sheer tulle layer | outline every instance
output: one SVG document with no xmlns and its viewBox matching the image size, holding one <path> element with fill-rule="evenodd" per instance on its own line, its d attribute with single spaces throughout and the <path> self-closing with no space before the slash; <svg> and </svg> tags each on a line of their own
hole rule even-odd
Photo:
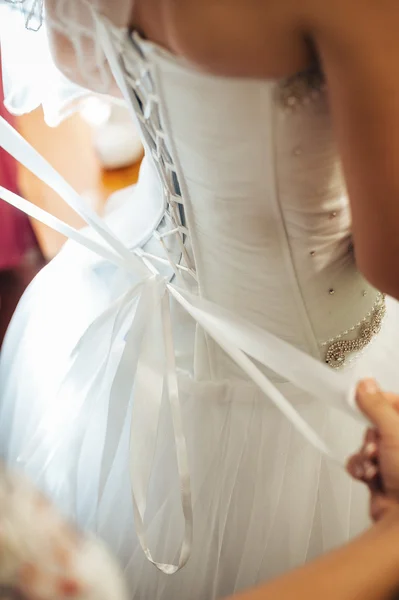
<svg viewBox="0 0 399 600">
<path fill-rule="evenodd" d="M 96 38 L 96 32 L 91 10 L 96 8 L 101 13 L 109 16 L 116 25 L 126 27 L 130 8 L 130 0 L 113 0 L 111 4 L 105 0 L 90 1 L 80 0 L 51 0 L 48 4 L 50 11 L 45 20 L 40 0 L 24 0 L 16 2 L 12 0 L 0 0 L 0 23 L 1 55 L 6 108 L 14 115 L 20 115 L 28 113 L 41 106 L 48 125 L 55 126 L 79 109 L 87 98 L 96 94 L 118 103 L 123 101 L 110 96 L 113 79 L 106 67 L 105 58 Z M 50 47 L 52 43 L 63 45 L 67 38 L 69 45 L 59 51 L 59 64 L 56 66 Z M 79 81 L 83 85 L 78 85 L 75 81 Z"/>
<path fill-rule="evenodd" d="M 78 380 L 60 395 L 60 386 L 71 363 L 71 353 L 86 327 L 131 283 L 130 278 L 96 258 L 93 254 L 69 243 L 55 260 L 41 272 L 23 297 L 7 337 L 0 370 L 1 413 L 0 418 L 1 452 L 11 464 L 18 464 L 54 499 L 62 510 L 73 516 L 82 527 L 99 533 L 123 561 L 134 599 L 215 598 L 261 581 L 320 553 L 359 532 L 367 523 L 366 497 L 362 489 L 350 481 L 343 471 L 316 451 L 253 384 L 245 381 L 196 382 L 184 366 L 193 364 L 194 326 L 178 309 L 174 314 L 176 353 L 181 367 L 179 381 L 193 492 L 194 522 L 194 545 L 188 566 L 172 578 L 155 571 L 142 552 L 134 530 L 129 475 L 129 444 L 132 398 L 116 433 L 120 440 L 115 455 L 109 463 L 105 481 L 100 478 L 108 411 L 109 389 L 89 400 L 85 380 Z M 178 552 L 183 530 L 173 431 L 168 406 L 164 401 L 160 416 L 145 518 L 150 545 L 157 560 L 172 560 Z M 291 383 L 278 386 L 304 419 L 322 436 L 342 459 L 357 446 L 363 428 L 352 419 L 297 390 Z M 385 329 L 358 366 L 359 374 L 368 372 L 368 364 L 374 364 L 373 374 L 389 386 L 399 387 L 391 365 L 395 350 L 398 312 L 396 303 L 390 303 Z M 141 445 L 146 435 L 139 422 L 132 427 L 132 450 L 136 441 Z M 97 356 L 85 357 L 85 378 L 92 372 Z M 114 348 L 116 362 L 122 346 Z"/>
<path fill-rule="evenodd" d="M 87 91 L 72 83 L 58 71 L 51 56 L 46 30 L 43 26 L 38 32 L 26 28 L 26 16 L 20 13 L 16 7 L 11 10 L 9 6 L 0 4 L 0 23 L 1 53 L 5 99 L 4 103 L 6 107 L 12 114 L 21 115 L 32 111 L 42 105 L 47 124 L 52 126 L 56 125 L 77 109 L 81 101 L 89 95 Z"/>
<path fill-rule="evenodd" d="M 100 533 L 124 563 L 134 600 L 213 599 L 274 575 L 343 541 L 367 525 L 365 493 L 319 451 L 316 431 L 330 445 L 331 453 L 342 461 L 358 444 L 362 427 L 348 414 L 340 413 L 330 405 L 343 405 L 352 383 L 361 375 L 375 375 L 383 385 L 397 390 L 399 379 L 395 372 L 399 312 L 397 303 L 389 301 L 385 324 L 374 345 L 369 348 L 351 373 L 336 374 L 281 340 L 247 322 L 198 296 L 187 300 L 167 279 L 149 271 L 141 250 L 165 215 L 164 195 L 155 172 L 142 177 L 131 203 L 108 217 L 109 230 L 62 179 L 15 134 L 1 124 L 2 140 L 11 153 L 54 189 L 90 223 L 96 232 L 67 232 L 84 247 L 69 242 L 60 255 L 38 276 L 22 299 L 8 334 L 0 366 L 0 450 L 10 463 L 19 463 L 79 525 Z M 177 563 L 184 527 L 181 511 L 181 490 L 189 479 L 178 475 L 176 465 L 181 454 L 171 416 L 170 390 L 175 396 L 173 367 L 164 378 L 164 365 L 173 353 L 179 368 L 177 380 L 192 488 L 194 527 L 192 555 L 186 568 L 170 578 L 153 569 L 139 544 L 137 518 L 134 524 L 131 481 L 139 479 L 148 502 L 144 518 L 150 547 L 156 560 Z M 146 290 L 152 303 L 157 292 L 171 300 L 174 352 L 162 357 L 160 407 L 151 423 L 130 417 L 137 407 L 144 411 L 155 398 L 151 388 L 161 379 L 152 363 L 165 336 L 161 325 L 151 340 L 137 316 L 143 304 L 138 296 L 128 296 L 140 281 L 157 287 Z M 185 311 L 193 313 L 242 367 L 247 366 L 256 380 L 270 391 L 270 398 L 245 376 L 227 381 L 196 381 L 194 374 L 195 326 Z M 142 350 L 143 334 L 151 351 L 141 363 L 141 376 L 145 375 L 140 397 L 130 386 L 128 399 L 110 390 L 129 343 L 134 358 Z M 289 381 L 275 385 L 283 396 L 273 395 L 272 383 L 248 365 L 248 355 L 258 360 L 283 375 Z M 128 301 L 130 328 L 114 332 L 115 319 L 102 319 L 120 298 Z M 298 431 L 306 423 L 313 429 L 312 446 Z M 2 196 L 26 210 L 35 210 L 1 189 Z M 132 359 L 125 372 L 128 383 L 138 362 Z M 66 230 L 66 226 L 43 214 L 48 223 Z M 110 36 L 102 29 L 104 46 L 110 50 Z M 99 326 L 96 336 L 85 336 L 95 322 Z M 151 471 L 148 483 L 143 476 L 144 465 Z M 109 56 L 117 67 L 117 53 L 114 49 Z M 91 343 L 82 350 L 79 344 L 88 337 Z M 106 440 L 110 438 L 116 443 L 111 453 Z M 272 402 L 290 414 L 291 422 Z M 97 27 L 106 27 L 99 18 Z M 327 395 L 331 404 L 322 403 Z M 180 293 L 179 307 L 174 301 Z M 155 170 L 146 163 L 144 169 Z"/>
<path fill-rule="evenodd" d="M 140 547 L 134 522 L 130 477 L 132 465 L 151 461 L 145 520 L 149 545 L 156 560 L 176 562 L 184 528 L 181 510 L 181 483 L 176 470 L 176 441 L 166 396 L 155 424 L 155 447 L 149 430 L 131 416 L 136 399 L 133 393 L 128 402 L 110 406 L 110 389 L 127 340 L 123 336 L 114 340 L 103 384 L 94 386 L 95 394 L 88 393 L 107 353 L 107 329 L 97 337 L 90 353 L 79 353 L 79 368 L 72 379 L 66 377 L 76 358 L 75 348 L 93 322 L 134 285 L 134 275 L 75 243 L 69 241 L 57 258 L 40 273 L 23 296 L 8 333 L 0 362 L 0 451 L 10 464 L 18 464 L 81 526 L 100 534 L 124 563 L 133 599 L 217 598 L 277 574 L 348 539 L 368 524 L 365 492 L 348 478 L 341 467 L 321 454 L 243 373 L 242 379 L 223 381 L 195 381 L 193 373 L 196 326 L 181 307 L 173 305 L 172 315 L 184 433 L 187 441 L 194 521 L 193 551 L 187 567 L 170 578 L 154 569 Z M 349 415 L 335 410 L 322 401 L 325 390 L 321 387 L 318 401 L 288 382 L 276 384 L 279 391 L 310 427 L 321 436 L 341 462 L 358 444 L 364 428 Z M 128 203 L 117 207 L 106 219 L 111 231 L 130 248 L 149 243 L 151 232 L 161 217 L 163 207 L 149 163 L 145 163 L 140 182 Z M 397 303 L 389 300 L 383 329 L 347 379 L 348 383 L 363 375 L 375 375 L 386 388 L 398 389 L 399 379 L 395 371 L 399 312 Z M 118 443 L 114 454 L 108 452 L 105 441 L 109 433 Z M 288 360 L 276 346 L 273 351 L 280 365 Z M 341 377 L 334 373 L 338 402 Z M 147 372 L 148 392 L 156 373 Z M 309 370 L 302 375 L 302 385 L 308 386 Z M 135 454 L 137 448 L 146 449 L 144 454 Z"/>
<path fill-rule="evenodd" d="M 8 335 L 2 363 L 1 384 L 2 409 L 0 439 L 9 463 L 20 465 L 57 503 L 61 509 L 75 518 L 81 526 L 99 533 L 122 560 L 134 599 L 215 598 L 272 576 L 343 541 L 367 524 L 364 493 L 336 466 L 328 462 L 297 433 L 290 424 L 253 385 L 245 382 L 195 383 L 189 375 L 180 375 L 180 389 L 193 489 L 194 525 L 194 547 L 188 567 L 171 578 L 156 572 L 142 553 L 134 531 L 129 476 L 130 405 L 120 432 L 120 442 L 101 493 L 100 471 L 108 409 L 106 392 L 88 403 L 83 382 L 79 381 L 61 399 L 57 392 L 69 364 L 71 351 L 84 326 L 106 301 L 107 291 L 98 274 L 61 258 L 40 274 L 23 299 Z M 173 433 L 166 402 L 161 411 L 150 485 L 146 521 L 150 545 L 157 560 L 171 561 L 177 554 L 182 535 L 182 522 Z M 336 447 L 336 430 L 340 431 L 338 452 L 343 456 L 357 445 L 362 428 L 350 419 L 305 396 L 288 383 L 281 389 L 311 425 Z M 137 422 L 131 440 L 143 435 Z M 24 365 L 23 378 L 18 377 L 20 365 Z M 87 356 L 87 370 L 91 370 L 91 359 Z"/>
</svg>

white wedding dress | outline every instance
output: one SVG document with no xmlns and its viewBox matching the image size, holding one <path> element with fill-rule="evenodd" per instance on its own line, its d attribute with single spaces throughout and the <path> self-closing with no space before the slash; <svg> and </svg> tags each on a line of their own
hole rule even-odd
<svg viewBox="0 0 399 600">
<path fill-rule="evenodd" d="M 309 71 L 285 81 L 248 80 L 210 76 L 135 35 L 115 28 L 97 14 L 96 31 L 115 76 L 139 123 L 146 152 L 139 181 L 125 202 L 112 201 L 105 227 L 73 192 L 16 134 L 2 123 L 0 142 L 76 207 L 92 226 L 79 235 L 0 188 L 0 196 L 76 238 L 35 278 L 19 304 L 3 348 L 0 371 L 0 451 L 8 462 L 25 470 L 80 526 L 99 533 L 122 561 L 133 600 L 211 600 L 254 585 L 318 555 L 360 532 L 368 523 L 365 491 L 346 476 L 341 464 L 358 443 L 364 426 L 350 402 L 354 382 L 361 376 L 376 376 L 384 386 L 398 390 L 398 304 L 370 287 L 356 268 L 351 240 L 350 210 L 330 120 L 327 91 L 318 72 Z"/>
</svg>

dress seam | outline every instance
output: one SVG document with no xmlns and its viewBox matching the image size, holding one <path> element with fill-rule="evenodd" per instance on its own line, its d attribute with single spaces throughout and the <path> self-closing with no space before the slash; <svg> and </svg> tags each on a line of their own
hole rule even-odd
<svg viewBox="0 0 399 600">
<path fill-rule="evenodd" d="M 321 359 L 321 353 L 315 332 L 309 316 L 309 312 L 303 295 L 299 277 L 295 265 L 294 258 L 287 230 L 284 214 L 281 207 L 279 189 L 279 181 L 277 172 L 276 157 L 275 114 L 275 108 L 273 104 L 273 94 L 268 89 L 267 100 L 269 118 L 270 134 L 266 136 L 270 151 L 269 153 L 271 160 L 270 175 L 271 187 L 270 185 L 272 204 L 276 215 L 278 226 L 282 234 L 284 241 L 282 247 L 283 257 L 287 271 L 292 283 L 292 289 L 295 295 L 296 304 L 297 308 L 304 318 L 301 320 L 305 334 L 311 350 L 312 355 L 317 359 Z M 260 91 L 262 105 L 264 105 L 263 90 Z"/>
<path fill-rule="evenodd" d="M 165 132 L 167 133 L 167 138 L 169 149 L 177 175 L 183 203 L 184 211 L 190 233 L 191 248 L 195 270 L 197 270 L 198 260 L 195 237 L 194 233 L 195 229 L 192 224 L 192 216 L 189 209 L 190 199 L 190 195 L 186 185 L 186 181 L 177 150 L 174 143 L 174 139 L 171 134 L 171 130 L 168 112 L 165 102 L 160 102 L 159 106 L 159 110 Z M 203 332 L 204 341 L 207 349 L 207 368 L 210 380 L 214 381 L 218 380 L 214 366 L 216 363 L 213 345 L 209 343 L 209 338 L 207 333 Z M 164 97 L 163 92 L 162 78 L 159 75 L 159 67 L 155 56 L 153 63 L 153 72 L 155 85 L 160 97 Z M 200 277 L 197 278 L 198 287 L 198 295 L 203 296 L 202 291 Z M 196 346 L 196 340 L 193 345 Z"/>
</svg>

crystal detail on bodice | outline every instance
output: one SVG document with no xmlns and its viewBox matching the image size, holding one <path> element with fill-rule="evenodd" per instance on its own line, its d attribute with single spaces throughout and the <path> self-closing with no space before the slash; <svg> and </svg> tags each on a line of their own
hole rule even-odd
<svg viewBox="0 0 399 600">
<path fill-rule="evenodd" d="M 186 272 L 196 280 L 195 266 L 187 250 L 189 246 L 189 232 L 186 226 L 182 194 L 177 172 L 170 149 L 162 118 L 162 112 L 156 84 L 156 75 L 153 64 L 148 59 L 137 34 L 131 33 L 120 54 L 125 76 L 131 95 L 131 101 L 136 113 L 143 136 L 162 182 L 162 187 L 166 202 L 166 209 L 164 217 L 154 236 L 161 244 L 176 275 Z M 339 368 L 353 361 L 356 354 L 365 348 L 380 331 L 385 312 L 385 297 L 380 293 L 371 311 L 361 320 L 347 330 L 321 344 L 325 350 L 325 362 L 333 368 Z M 325 91 L 325 79 L 319 68 L 309 70 L 289 78 L 278 85 L 279 103 L 290 111 L 317 100 Z M 172 237 L 177 240 L 180 251 L 180 257 L 176 262 L 170 247 Z M 330 220 L 337 216 L 337 210 L 329 213 Z M 159 258 L 148 254 L 148 258 L 159 260 Z M 335 291 L 332 287 L 329 295 L 334 295 Z M 300 156 L 302 151 L 298 150 L 295 155 Z M 310 251 L 311 256 L 316 255 L 315 251 Z M 356 336 L 351 340 L 351 333 Z"/>
<path fill-rule="evenodd" d="M 311 102 L 319 99 L 321 94 L 326 88 L 325 79 L 319 68 L 315 67 L 287 78 L 278 85 L 278 100 L 281 105 L 289 110 L 293 110 L 299 105 L 310 104 Z"/>
<path fill-rule="evenodd" d="M 351 362 L 350 356 L 363 350 L 368 346 L 376 335 L 380 332 L 386 311 L 385 294 L 378 293 L 376 300 L 370 312 L 360 321 L 349 329 L 343 332 L 334 338 L 322 344 L 326 349 L 325 360 L 328 365 L 336 369 L 345 366 L 347 362 Z M 350 338 L 350 335 L 355 332 L 355 337 Z"/>
</svg>

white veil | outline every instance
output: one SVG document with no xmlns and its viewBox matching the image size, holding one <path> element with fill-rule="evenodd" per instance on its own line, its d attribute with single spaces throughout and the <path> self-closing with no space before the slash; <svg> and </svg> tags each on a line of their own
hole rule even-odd
<svg viewBox="0 0 399 600">
<path fill-rule="evenodd" d="M 119 28 L 127 27 L 132 0 L 0 0 L 0 36 L 2 67 L 6 108 L 13 114 L 22 115 L 42 106 L 47 124 L 54 127 L 81 106 L 81 102 L 89 96 L 95 94 L 108 95 L 112 94 L 112 79 L 102 50 L 96 42 L 95 29 L 91 9 L 95 9 L 111 20 Z"/>
</svg>

